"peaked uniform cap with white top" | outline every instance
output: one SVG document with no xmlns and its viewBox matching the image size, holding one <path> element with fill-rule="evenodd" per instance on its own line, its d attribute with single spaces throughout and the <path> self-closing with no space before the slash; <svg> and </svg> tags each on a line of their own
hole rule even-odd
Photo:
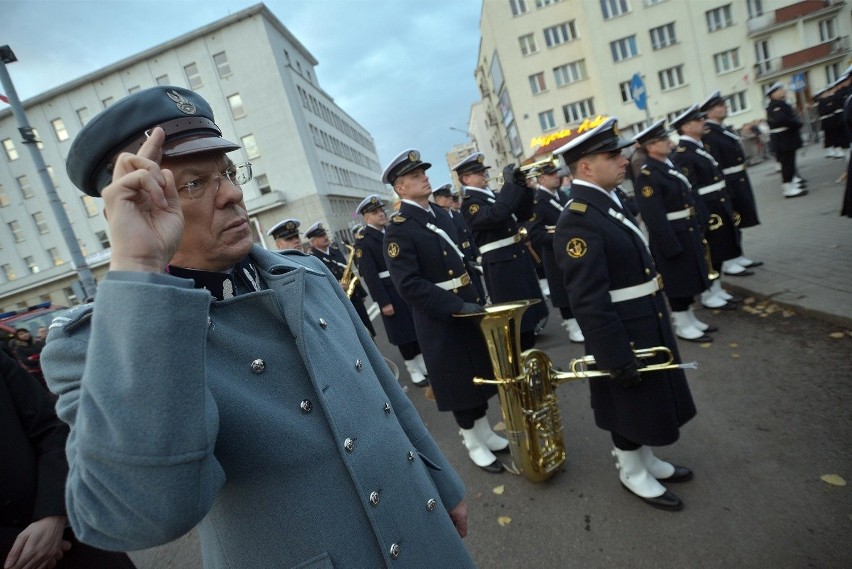
<svg viewBox="0 0 852 569">
<path fill-rule="evenodd" d="M 491 167 L 484 164 L 485 158 L 484 154 L 481 152 L 476 152 L 467 156 L 451 168 L 456 174 L 460 176 L 464 174 L 485 171 Z"/>
<path fill-rule="evenodd" d="M 705 112 L 711 108 L 716 107 L 714 106 L 725 104 L 725 100 L 723 99 L 719 90 L 716 90 L 707 97 L 704 102 L 701 103 L 699 109 L 700 111 Z"/>
<path fill-rule="evenodd" d="M 670 124 L 673 129 L 678 129 L 688 122 L 705 118 L 706 114 L 700 111 L 698 104 L 694 104 L 672 120 Z"/>
<path fill-rule="evenodd" d="M 591 130 L 575 138 L 553 152 L 554 155 L 561 156 L 568 167 L 584 156 L 601 153 L 606 153 L 618 151 L 633 144 L 631 140 L 621 138 L 617 123 L 617 117 L 611 117 Z"/>
<path fill-rule="evenodd" d="M 274 226 L 267 232 L 267 236 L 271 236 L 275 239 L 285 239 L 299 235 L 300 221 L 291 217 L 290 219 L 285 219 Z"/>
<path fill-rule="evenodd" d="M 424 171 L 431 167 L 431 163 L 422 162 L 420 152 L 415 149 L 408 149 L 397 155 L 385 169 L 382 174 L 382 182 L 393 186 L 396 179 L 421 167 Z"/>
<path fill-rule="evenodd" d="M 668 138 L 672 131 L 672 130 L 665 126 L 665 120 L 661 119 L 639 133 L 634 137 L 633 141 L 640 144 L 644 144 L 659 139 Z"/>
<path fill-rule="evenodd" d="M 377 195 L 370 195 L 362 200 L 356 209 L 356 213 L 362 215 L 379 209 L 383 209 L 386 205 L 384 201 Z"/>
</svg>

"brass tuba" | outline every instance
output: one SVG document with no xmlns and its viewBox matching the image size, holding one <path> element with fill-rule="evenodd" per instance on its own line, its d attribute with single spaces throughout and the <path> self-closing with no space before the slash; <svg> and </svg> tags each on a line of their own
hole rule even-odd
<svg viewBox="0 0 852 569">
<path fill-rule="evenodd" d="M 563 441 L 561 417 L 555 388 L 565 382 L 593 377 L 604 377 L 610 375 L 605 371 L 588 369 L 596 364 L 592 355 L 570 361 L 571 372 L 559 372 L 553 369 L 552 361 L 545 352 L 535 349 L 520 352 L 520 330 L 522 313 L 539 299 L 499 303 L 484 307 L 484 313 L 459 315 L 455 317 L 475 319 L 484 335 L 496 379 L 473 378 L 474 384 L 493 384 L 497 386 L 508 440 L 515 469 L 531 482 L 547 481 L 566 460 L 566 453 Z M 663 362 L 646 365 L 638 370 L 644 372 L 698 367 L 696 363 L 676 364 L 670 349 L 661 346 L 633 351 L 639 360 L 663 358 Z"/>
<path fill-rule="evenodd" d="M 354 273 L 353 266 L 355 255 L 355 248 L 348 244 L 344 244 L 349 251 L 347 262 L 344 268 L 343 274 L 339 282 L 343 288 L 347 296 L 351 298 L 361 278 Z"/>
<path fill-rule="evenodd" d="M 709 244 L 706 238 L 702 238 L 703 245 L 704 249 L 704 254 L 707 266 L 708 272 L 708 280 L 712 281 L 720 278 L 719 272 L 715 271 L 712 266 L 711 254 Z"/>
</svg>

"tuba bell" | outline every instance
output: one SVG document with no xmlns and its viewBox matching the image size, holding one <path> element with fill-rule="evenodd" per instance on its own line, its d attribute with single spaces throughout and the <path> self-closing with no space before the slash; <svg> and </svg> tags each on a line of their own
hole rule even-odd
<svg viewBox="0 0 852 569">
<path fill-rule="evenodd" d="M 340 281 L 339 281 L 347 296 L 351 299 L 361 278 L 354 273 L 353 265 L 355 256 L 355 248 L 348 244 L 344 244 L 349 252 L 348 258 L 342 275 Z"/>
</svg>

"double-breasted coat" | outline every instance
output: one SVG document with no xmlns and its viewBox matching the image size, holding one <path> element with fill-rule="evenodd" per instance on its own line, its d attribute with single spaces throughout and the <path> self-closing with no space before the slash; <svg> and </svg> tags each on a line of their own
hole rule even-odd
<svg viewBox="0 0 852 569">
<path fill-rule="evenodd" d="M 681 360 L 671 326 L 668 304 L 662 291 L 620 302 L 611 300 L 610 291 L 642 284 L 657 278 L 654 263 L 632 215 L 618 206 L 602 189 L 574 180 L 572 187 L 572 201 L 559 218 L 554 239 L 555 258 L 563 272 L 574 315 L 583 331 L 587 353 L 594 356 L 599 369 L 606 370 L 622 367 L 634 361 L 634 349 L 664 346 L 671 350 L 677 363 Z M 615 432 L 637 443 L 649 445 L 666 445 L 678 440 L 680 427 L 695 415 L 696 411 L 683 370 L 641 373 L 642 382 L 636 387 L 625 387 L 607 378 L 592 378 L 589 383 L 596 424 L 603 429 Z"/>
<path fill-rule="evenodd" d="M 189 280 L 162 274 L 110 272 L 100 284 L 94 304 L 80 307 L 54 322 L 41 360 L 51 389 L 60 395 L 56 410 L 72 429 L 67 448 L 70 467 L 66 495 L 69 517 L 79 539 L 102 547 L 131 550 L 152 547 L 178 538 L 199 523 L 204 568 L 281 567 L 474 567 L 473 563 L 447 512 L 463 499 L 463 485 L 428 432 L 335 279 L 319 260 L 297 251 L 273 253 L 256 246 L 250 251 L 260 289 L 218 302 Z"/>
<path fill-rule="evenodd" d="M 369 225 L 356 237 L 355 246 L 355 260 L 358 267 L 358 273 L 369 291 L 372 298 L 381 307 L 391 304 L 394 308 L 394 314 L 390 316 L 382 315 L 382 319 L 390 343 L 397 346 L 417 341 L 411 308 L 400 296 L 393 284 L 384 256 L 384 232 Z"/>
<path fill-rule="evenodd" d="M 384 238 L 386 260 L 394 285 L 402 297 L 412 308 L 417 336 L 426 365 L 438 408 L 442 411 L 471 409 L 484 405 L 497 391 L 490 385 L 477 386 L 472 383 L 473 376 L 493 378 L 493 371 L 484 338 L 477 325 L 469 319 L 454 317 L 466 302 L 482 304 L 484 300 L 472 282 L 476 276 L 466 262 L 458 246 L 458 235 L 448 213 L 436 206 L 431 206 L 431 212 L 410 203 L 402 202 L 398 214 L 392 217 Z M 468 283 L 452 288 L 442 288 L 436 285 L 453 279 L 460 279 Z M 434 229 L 444 231 L 446 238 Z"/>
<path fill-rule="evenodd" d="M 547 316 L 549 311 L 544 301 L 533 261 L 521 240 L 489 250 L 490 246 L 505 240 L 512 240 L 518 233 L 519 223 L 532 218 L 534 203 L 534 191 L 507 180 L 497 195 L 488 190 L 466 186 L 461 210 L 465 220 L 473 233 L 475 243 L 481 254 L 481 262 L 484 272 L 487 291 L 492 302 L 497 303 L 516 300 L 537 299 L 542 300 L 528 309 L 522 317 L 521 332 L 533 331 L 538 323 Z"/>
<path fill-rule="evenodd" d="M 675 170 L 673 166 L 655 159 L 648 157 L 636 177 L 635 199 L 649 234 L 650 249 L 658 271 L 662 275 L 666 294 L 671 298 L 689 298 L 709 288 L 708 271 L 704 251 L 702 231 L 696 216 L 695 202 L 689 185 L 684 176 Z"/>
<path fill-rule="evenodd" d="M 770 129 L 770 139 L 771 147 L 774 152 L 790 152 L 794 151 L 802 146 L 800 131 L 802 123 L 798 115 L 791 106 L 784 100 L 771 100 L 766 109 L 767 115 L 767 123 Z"/>
<path fill-rule="evenodd" d="M 747 163 L 741 139 L 732 129 L 714 121 L 707 121 L 704 134 L 702 140 L 705 150 L 713 156 L 723 174 L 727 190 L 730 196 L 738 227 L 743 228 L 755 226 L 760 223 L 753 191 L 746 169 Z"/>
<path fill-rule="evenodd" d="M 312 247 L 309 253 L 320 259 L 332 273 L 339 282 L 343 278 L 346 265 L 348 261 L 347 257 L 336 244 L 331 244 L 327 252 Z M 366 292 L 359 282 L 355 287 L 350 300 L 354 306 L 358 314 L 361 321 L 370 332 L 372 336 L 377 335 L 365 306 L 364 300 L 367 296 Z"/>
<path fill-rule="evenodd" d="M 712 263 L 718 267 L 723 261 L 738 257 L 742 254 L 739 231 L 737 227 L 731 201 L 725 187 L 724 177 L 714 158 L 695 141 L 682 136 L 671 158 L 672 162 L 681 173 L 686 176 L 691 185 L 699 220 L 710 248 Z"/>
<path fill-rule="evenodd" d="M 553 247 L 553 233 L 548 232 L 547 227 L 555 227 L 557 221 L 564 208 L 567 206 L 569 199 L 564 193 L 558 190 L 553 193 L 540 187 L 536 191 L 534 198 L 534 211 L 529 233 L 534 246 L 541 251 L 541 259 L 549 287 L 551 303 L 554 307 L 570 309 L 570 304 L 561 273 L 556 262 Z"/>
</svg>

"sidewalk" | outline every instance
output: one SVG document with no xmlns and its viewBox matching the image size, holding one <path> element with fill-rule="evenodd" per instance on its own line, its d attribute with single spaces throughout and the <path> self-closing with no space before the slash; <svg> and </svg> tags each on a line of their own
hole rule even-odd
<svg viewBox="0 0 852 569">
<path fill-rule="evenodd" d="M 798 151 L 797 160 L 799 175 L 808 182 L 809 194 L 803 197 L 786 199 L 781 195 L 781 172 L 775 172 L 775 160 L 769 160 L 751 167 L 748 171 L 757 202 L 761 225 L 743 230 L 743 249 L 746 257 L 764 262 L 763 266 L 753 269 L 756 275 L 745 277 L 722 276 L 723 286 L 739 294 L 750 294 L 768 298 L 781 306 L 822 318 L 852 329 L 852 219 L 839 215 L 845 184 L 835 182 L 846 169 L 846 160 L 825 158 L 821 144 L 813 144 Z"/>
</svg>

